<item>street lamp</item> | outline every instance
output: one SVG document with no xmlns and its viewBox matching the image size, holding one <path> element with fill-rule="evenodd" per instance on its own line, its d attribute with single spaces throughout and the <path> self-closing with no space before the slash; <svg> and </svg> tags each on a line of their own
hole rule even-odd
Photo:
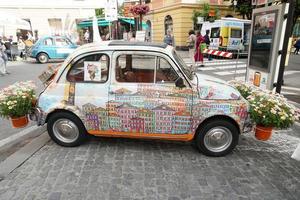
<svg viewBox="0 0 300 200">
<path fill-rule="evenodd" d="M 233 3 L 234 7 L 234 11 L 235 13 L 235 9 L 237 5 L 237 0 L 234 0 Z"/>
</svg>

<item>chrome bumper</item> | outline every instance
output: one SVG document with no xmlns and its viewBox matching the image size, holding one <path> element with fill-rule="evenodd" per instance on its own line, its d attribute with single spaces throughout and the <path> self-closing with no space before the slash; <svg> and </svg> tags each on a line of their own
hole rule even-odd
<svg viewBox="0 0 300 200">
<path fill-rule="evenodd" d="M 30 114 L 29 115 L 30 120 L 32 121 L 36 121 L 38 126 L 40 126 L 45 124 L 45 120 L 46 120 L 44 112 L 42 112 L 40 108 L 37 107 L 33 109 L 35 110 Z"/>
</svg>

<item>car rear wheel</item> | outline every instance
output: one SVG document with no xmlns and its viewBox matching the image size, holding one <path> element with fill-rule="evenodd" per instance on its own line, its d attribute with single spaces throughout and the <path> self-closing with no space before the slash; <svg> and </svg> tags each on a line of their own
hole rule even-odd
<svg viewBox="0 0 300 200">
<path fill-rule="evenodd" d="M 51 115 L 48 121 L 47 126 L 48 133 L 52 140 L 58 144 L 62 146 L 70 147 L 77 146 L 83 143 L 87 137 L 87 135 L 86 130 L 80 119 L 76 116 L 70 113 L 66 112 L 58 112 L 60 113 L 55 113 Z"/>
<path fill-rule="evenodd" d="M 49 60 L 49 58 L 47 54 L 45 53 L 39 53 L 37 57 L 37 61 L 43 64 L 48 62 Z"/>
<path fill-rule="evenodd" d="M 234 124 L 227 120 L 211 120 L 213 121 L 208 121 L 208 122 L 201 126 L 197 133 L 196 140 L 196 144 L 198 149 L 204 154 L 208 156 L 213 156 L 217 157 L 220 156 L 224 156 L 231 152 L 234 149 L 238 142 L 239 136 L 239 130 Z"/>
</svg>

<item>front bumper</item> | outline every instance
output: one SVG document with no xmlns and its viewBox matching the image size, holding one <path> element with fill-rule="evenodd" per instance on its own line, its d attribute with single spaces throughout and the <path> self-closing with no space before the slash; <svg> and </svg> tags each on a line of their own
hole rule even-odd
<svg viewBox="0 0 300 200">
<path fill-rule="evenodd" d="M 243 130 L 242 128 L 242 133 L 245 133 L 252 132 L 254 128 L 254 124 L 251 119 L 250 116 L 250 115 L 249 113 L 244 123 Z"/>
<path fill-rule="evenodd" d="M 44 125 L 46 120 L 46 116 L 45 113 L 39 108 L 38 107 L 34 108 L 34 111 L 30 114 L 29 115 L 30 120 L 32 121 L 36 121 L 38 126 Z"/>
</svg>

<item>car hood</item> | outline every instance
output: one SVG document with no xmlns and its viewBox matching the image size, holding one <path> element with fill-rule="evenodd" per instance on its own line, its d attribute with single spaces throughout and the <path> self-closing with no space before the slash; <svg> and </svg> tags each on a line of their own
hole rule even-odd
<svg viewBox="0 0 300 200">
<path fill-rule="evenodd" d="M 234 100 L 239 99 L 241 95 L 240 94 L 234 87 L 230 85 L 225 81 L 221 79 L 212 76 L 199 74 L 196 74 L 197 78 L 196 76 L 194 83 L 194 87 L 198 90 L 200 98 L 203 99 L 225 100 Z M 197 80 L 198 77 L 198 82 Z"/>
</svg>

